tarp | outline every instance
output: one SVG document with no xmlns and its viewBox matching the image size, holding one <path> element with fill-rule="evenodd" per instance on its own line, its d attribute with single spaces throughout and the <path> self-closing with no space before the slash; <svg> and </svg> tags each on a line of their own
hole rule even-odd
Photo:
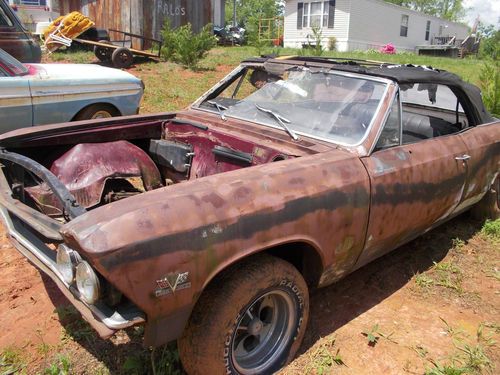
<svg viewBox="0 0 500 375">
<path fill-rule="evenodd" d="M 50 24 L 44 32 L 44 45 L 48 51 L 52 52 L 63 46 L 71 46 L 72 39 L 76 38 L 85 31 L 94 26 L 94 22 L 79 12 L 74 11 L 64 16 L 60 16 Z"/>
</svg>

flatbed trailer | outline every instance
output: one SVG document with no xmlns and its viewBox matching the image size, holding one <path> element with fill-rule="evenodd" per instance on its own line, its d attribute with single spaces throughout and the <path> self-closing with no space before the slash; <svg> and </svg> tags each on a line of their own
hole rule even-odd
<svg viewBox="0 0 500 375">
<path fill-rule="evenodd" d="M 140 35 L 113 29 L 109 29 L 109 31 L 123 35 L 123 39 L 110 41 L 104 40 L 98 42 L 79 38 L 72 39 L 75 41 L 82 44 L 90 45 L 94 47 L 94 53 L 98 59 L 104 62 L 108 62 L 111 61 L 114 66 L 118 68 L 126 68 L 133 64 L 133 56 L 140 56 L 150 58 L 159 59 L 161 55 L 162 41 L 157 39 L 150 38 Z M 132 42 L 132 38 L 135 38 L 150 42 L 152 47 L 149 51 L 131 48 Z M 157 50 L 152 49 L 157 45 Z"/>
</svg>

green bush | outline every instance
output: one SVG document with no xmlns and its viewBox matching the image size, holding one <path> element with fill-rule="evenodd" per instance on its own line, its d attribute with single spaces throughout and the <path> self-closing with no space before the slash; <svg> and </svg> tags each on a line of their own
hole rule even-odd
<svg viewBox="0 0 500 375">
<path fill-rule="evenodd" d="M 161 33 L 163 42 L 162 49 L 162 55 L 165 60 L 172 60 L 175 54 L 177 41 L 176 40 L 176 34 L 175 30 L 171 28 L 170 20 L 166 19 L 163 26 Z"/>
<path fill-rule="evenodd" d="M 337 38 L 332 36 L 333 37 L 329 37 L 328 42 L 328 50 L 331 51 L 335 51 L 337 47 Z"/>
<path fill-rule="evenodd" d="M 217 42 L 212 32 L 212 25 L 207 25 L 198 33 L 193 33 L 191 24 L 189 23 L 176 29 L 172 29 L 168 20 L 164 25 L 162 32 L 163 41 L 165 46 L 162 50 L 163 57 L 168 60 L 172 60 L 181 64 L 189 68 L 196 68 L 200 60 L 204 58 L 210 49 L 216 46 Z"/>
<path fill-rule="evenodd" d="M 315 56 L 320 56 L 323 54 L 324 50 L 322 44 L 322 29 L 316 26 L 312 28 L 313 37 L 314 41 L 314 47 L 311 53 Z"/>
<path fill-rule="evenodd" d="M 500 67 L 500 63 L 497 61 L 490 61 L 484 63 L 482 68 L 481 68 L 479 77 L 480 79 L 480 85 L 482 92 L 483 101 L 488 111 L 493 115 L 500 118 L 500 72 L 499 74 Z"/>
</svg>

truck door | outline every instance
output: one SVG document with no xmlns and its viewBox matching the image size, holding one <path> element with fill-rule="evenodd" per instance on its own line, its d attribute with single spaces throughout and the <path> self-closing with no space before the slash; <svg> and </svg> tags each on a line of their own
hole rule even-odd
<svg viewBox="0 0 500 375">
<path fill-rule="evenodd" d="M 29 34 L 15 14 L 9 6 L 4 0 L 0 0 L 0 47 L 15 58 L 22 62 L 29 63 L 38 63 L 41 59 L 41 50 L 39 46 Z"/>
</svg>

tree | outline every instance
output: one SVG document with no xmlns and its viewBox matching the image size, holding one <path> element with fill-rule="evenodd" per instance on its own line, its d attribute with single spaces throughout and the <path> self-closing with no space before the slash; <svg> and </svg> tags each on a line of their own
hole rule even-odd
<svg viewBox="0 0 500 375">
<path fill-rule="evenodd" d="M 283 1 L 277 0 L 236 0 L 236 6 L 237 24 L 247 29 L 247 33 L 250 35 L 258 32 L 258 25 L 259 19 L 266 18 L 272 18 L 282 16 L 284 12 L 284 5 Z M 226 24 L 233 24 L 233 9 L 234 0 L 226 0 L 225 15 Z"/>
<path fill-rule="evenodd" d="M 411 9 L 452 21 L 458 21 L 462 19 L 465 14 L 465 11 L 462 0 L 385 0 L 388 2 L 398 5 L 410 8 Z"/>
<path fill-rule="evenodd" d="M 496 60 L 500 54 L 500 29 L 496 28 L 492 24 L 488 25 L 479 23 L 477 30 L 477 34 L 481 37 L 480 57 L 488 57 L 492 58 Z"/>
</svg>

